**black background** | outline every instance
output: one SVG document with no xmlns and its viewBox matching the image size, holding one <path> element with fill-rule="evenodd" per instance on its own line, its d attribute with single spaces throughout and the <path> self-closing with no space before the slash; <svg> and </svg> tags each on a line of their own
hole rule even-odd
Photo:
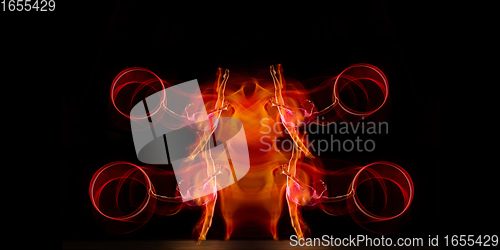
<svg viewBox="0 0 500 250">
<path fill-rule="evenodd" d="M 179 6 L 164 2 L 152 4 L 141 1 L 112 1 L 95 5 L 80 3 L 70 6 L 58 5 L 57 9 L 61 26 L 58 36 L 67 56 L 68 75 L 63 103 L 62 190 L 62 240 L 121 239 L 152 239 L 191 238 L 191 231 L 200 215 L 200 211 L 183 211 L 175 216 L 158 218 L 132 233 L 125 235 L 113 235 L 105 232 L 95 222 L 88 192 L 91 176 L 103 165 L 118 160 L 141 164 L 136 160 L 131 133 L 119 128 L 112 122 L 108 112 L 109 88 L 114 77 L 125 68 L 138 66 L 150 69 L 162 78 L 183 81 L 196 78 L 205 80 L 213 77 L 218 66 L 235 71 L 250 68 L 265 69 L 273 64 L 282 63 L 286 75 L 302 81 L 319 76 L 333 76 L 354 63 L 368 63 L 377 66 L 386 74 L 390 84 L 391 107 L 388 119 L 390 133 L 378 142 L 375 152 L 358 155 L 341 155 L 339 159 L 350 160 L 360 165 L 382 160 L 395 162 L 407 170 L 413 179 L 416 188 L 410 216 L 405 226 L 395 234 L 413 237 L 442 233 L 443 227 L 455 223 L 450 228 L 468 230 L 472 229 L 454 220 L 455 200 L 444 205 L 442 199 L 455 189 L 445 188 L 441 179 L 443 175 L 441 143 L 441 83 L 433 79 L 432 57 L 440 52 L 435 43 L 435 31 L 430 8 L 419 3 L 405 4 L 371 1 L 363 3 L 336 3 L 317 5 L 312 4 L 262 5 L 251 3 L 225 5 L 214 3 L 208 6 Z M 304 217 L 315 235 L 370 234 L 356 224 L 341 217 L 329 216 L 318 210 L 304 212 Z M 207 238 L 220 238 L 224 231 L 220 220 L 215 219 Z M 292 233 L 288 219 L 284 218 L 280 226 L 281 236 L 287 238 L 286 232 Z M 452 219 L 443 221 L 443 215 Z"/>
</svg>

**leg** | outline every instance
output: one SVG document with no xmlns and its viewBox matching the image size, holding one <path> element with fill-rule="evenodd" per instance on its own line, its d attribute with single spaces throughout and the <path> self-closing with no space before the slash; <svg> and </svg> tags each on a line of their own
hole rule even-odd
<svg viewBox="0 0 500 250">
<path fill-rule="evenodd" d="M 225 235 L 224 239 L 225 241 L 229 240 L 234 229 L 234 221 L 233 217 L 234 213 L 233 214 L 235 202 L 232 203 L 234 196 L 233 198 L 233 193 L 232 189 L 237 185 L 233 185 L 231 186 L 218 192 L 218 197 L 221 214 L 224 221 L 225 227 Z"/>
<path fill-rule="evenodd" d="M 271 211 L 270 227 L 270 231 L 272 235 L 274 240 L 279 240 L 277 229 L 278 221 L 280 217 L 280 212 L 277 208 L 275 211 Z M 281 199 L 277 199 L 281 202 L 283 201 Z M 275 206 L 278 207 L 282 207 L 280 206 Z"/>
<path fill-rule="evenodd" d="M 217 198 L 217 192 L 215 192 L 212 200 L 206 203 L 203 207 L 203 224 L 198 240 L 197 245 L 199 245 L 202 240 L 206 240 L 206 236 L 210 227 L 211 226 Z M 207 176 L 214 176 L 216 169 L 213 158 L 212 157 L 210 147 L 206 151 L 207 144 L 204 144 L 202 152 L 202 157 L 205 161 L 207 166 Z M 215 177 L 210 181 L 211 187 L 215 187 L 217 178 Z M 208 139 L 210 135 L 207 131 Z"/>
<path fill-rule="evenodd" d="M 225 242 L 229 240 L 234 229 L 234 224 L 233 213 L 228 211 L 224 212 L 225 211 L 222 211 L 225 222 L 226 228 L 226 233 L 224 238 Z M 227 208 L 226 210 L 228 210 Z"/>
<path fill-rule="evenodd" d="M 282 211 L 283 207 L 283 193 L 281 188 L 276 187 L 272 187 L 271 191 L 270 192 L 269 191 L 270 195 L 268 198 L 269 204 L 268 210 L 270 214 L 270 226 L 269 228 L 274 240 L 278 241 L 279 240 L 278 233 L 278 222 L 281 216 Z M 269 180 L 273 182 L 275 181 L 273 180 Z"/>
<path fill-rule="evenodd" d="M 285 194 L 287 201 L 290 216 L 292 225 L 299 239 L 304 237 L 300 224 L 301 217 L 300 214 L 300 210 L 299 205 L 292 201 L 290 197 L 286 194 Z M 297 161 L 300 156 L 300 152 L 296 145 L 292 151 L 292 155 L 289 161 L 288 168 L 287 167 L 288 173 L 294 176 L 296 175 L 296 167 Z M 287 189 L 292 187 L 294 180 L 287 176 Z"/>
<path fill-rule="evenodd" d="M 300 215 L 300 211 L 298 205 L 289 198 L 288 195 L 286 197 L 289 210 L 289 213 L 291 218 L 291 222 L 294 229 L 296 233 L 298 239 L 303 238 L 305 238 L 304 237 L 300 224 L 301 217 Z"/>
<path fill-rule="evenodd" d="M 234 229 L 233 222 L 232 220 L 226 220 L 226 234 L 224 239 L 225 241 L 229 240 L 232 233 Z"/>
<path fill-rule="evenodd" d="M 214 199 L 206 203 L 203 207 L 203 216 L 204 216 L 202 229 L 200 235 L 198 239 L 197 245 L 199 245 L 200 244 L 202 240 L 206 240 L 206 236 L 210 227 L 212 223 L 213 213 L 214 215 L 215 206 L 217 198 L 217 194 L 216 193 Z"/>
</svg>

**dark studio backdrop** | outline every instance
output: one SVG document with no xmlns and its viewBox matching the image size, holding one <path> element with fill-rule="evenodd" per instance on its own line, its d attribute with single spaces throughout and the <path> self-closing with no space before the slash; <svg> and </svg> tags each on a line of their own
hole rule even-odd
<svg viewBox="0 0 500 250">
<path fill-rule="evenodd" d="M 348 3 L 340 2 L 318 5 L 271 6 L 248 3 L 231 6 L 213 3 L 207 9 L 200 6 L 176 6 L 166 1 L 152 4 L 141 1 L 112 1 L 96 6 L 83 4 L 60 7 L 70 19 L 64 37 L 75 44 L 67 51 L 71 56 L 69 73 L 73 76 L 66 89 L 70 93 L 63 101 L 62 214 L 62 240 L 141 239 L 190 239 L 193 226 L 200 216 L 200 211 L 183 211 L 173 216 L 157 218 L 133 233 L 115 236 L 106 232 L 95 222 L 87 189 L 93 174 L 102 166 L 113 161 L 126 161 L 141 165 L 135 154 L 131 133 L 121 129 L 113 123 L 108 113 L 109 89 L 114 78 L 120 71 L 130 67 L 143 67 L 151 70 L 163 79 L 184 81 L 194 79 L 207 80 L 214 77 L 217 67 L 228 68 L 236 73 L 239 69 L 267 69 L 270 65 L 282 63 L 286 75 L 301 81 L 320 76 L 335 76 L 348 66 L 357 63 L 368 63 L 377 66 L 386 74 L 390 88 L 391 107 L 388 116 L 389 134 L 378 140 L 376 150 L 372 153 L 329 155 L 329 157 L 353 162 L 362 165 L 381 160 L 394 162 L 406 169 L 414 180 L 415 194 L 407 222 L 400 230 L 390 236 L 423 237 L 440 233 L 444 217 L 441 145 L 441 114 L 440 83 L 433 81 L 432 71 L 427 65 L 434 34 L 430 28 L 428 8 L 417 2 L 412 4 L 395 2 L 373 1 L 362 3 Z M 316 237 L 324 234 L 341 236 L 371 233 L 342 217 L 331 217 L 318 209 L 304 212 L 304 217 Z M 221 239 L 224 229 L 221 219 L 215 219 L 207 238 Z M 283 232 L 294 233 L 287 216 L 280 221 L 281 238 L 287 239 Z"/>
</svg>

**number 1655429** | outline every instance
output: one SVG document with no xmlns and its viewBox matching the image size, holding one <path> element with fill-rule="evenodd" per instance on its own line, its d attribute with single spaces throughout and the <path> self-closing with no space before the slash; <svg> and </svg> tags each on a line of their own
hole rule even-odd
<svg viewBox="0 0 500 250">
<path fill-rule="evenodd" d="M 55 0 L 3 0 L 2 2 L 1 0 L 2 7 L 2 11 L 54 11 L 56 5 Z"/>
<path fill-rule="evenodd" d="M 444 235 L 445 242 L 445 246 L 497 246 L 499 242 L 498 235 L 446 235 L 445 237 Z"/>
</svg>

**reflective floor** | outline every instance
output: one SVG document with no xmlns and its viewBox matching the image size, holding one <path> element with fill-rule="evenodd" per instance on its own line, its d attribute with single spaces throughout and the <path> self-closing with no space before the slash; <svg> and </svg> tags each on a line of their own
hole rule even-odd
<svg viewBox="0 0 500 250">
<path fill-rule="evenodd" d="M 195 249 L 238 249 L 249 250 L 251 249 L 262 250 L 273 249 L 271 250 L 292 249 L 387 249 L 392 247 L 345 247 L 323 246 L 291 246 L 289 240 L 277 242 L 270 240 L 233 240 L 225 241 L 209 240 L 205 241 L 200 245 L 195 245 L 196 241 L 192 240 L 164 240 L 160 241 L 81 241 L 83 242 L 73 241 L 63 242 L 62 249 L 70 250 L 74 249 L 103 250 L 113 249 L 120 250 L 129 250 L 134 249 L 149 250 L 182 249 L 180 250 Z M 440 247 L 427 248 L 429 247 L 397 247 L 397 249 L 437 249 Z"/>
<path fill-rule="evenodd" d="M 197 241 L 191 240 L 165 240 L 163 241 L 87 241 L 79 242 L 75 241 L 69 242 L 63 242 L 63 249 L 71 250 L 72 249 L 100 249 L 104 250 L 111 249 L 123 250 L 136 249 L 154 250 L 159 249 L 179 249 L 183 250 L 192 249 L 253 249 L 261 250 L 272 249 L 276 250 L 283 249 L 297 249 L 297 247 L 291 247 L 289 241 L 284 241 L 278 242 L 270 240 L 236 240 L 222 241 L 210 240 L 204 241 L 199 245 L 195 245 Z M 310 249 L 310 247 L 299 247 L 306 249 Z"/>
</svg>

